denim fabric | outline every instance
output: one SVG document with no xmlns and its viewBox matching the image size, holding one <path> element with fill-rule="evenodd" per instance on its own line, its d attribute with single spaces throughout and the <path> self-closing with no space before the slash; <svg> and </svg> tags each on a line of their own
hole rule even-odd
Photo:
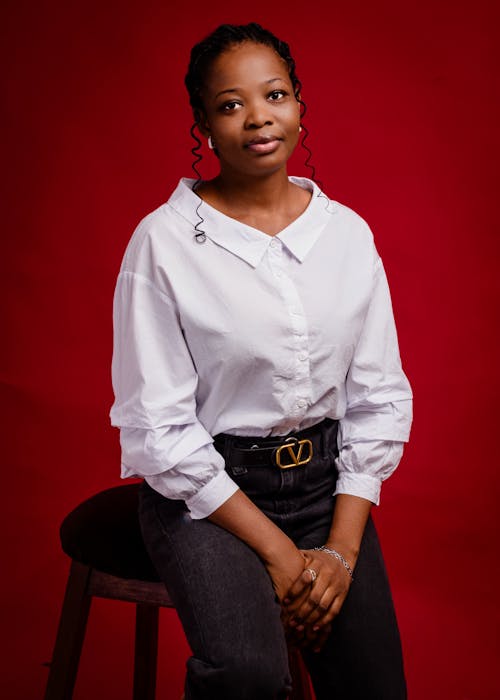
<svg viewBox="0 0 500 700">
<path fill-rule="evenodd" d="M 159 574 L 166 585 L 179 615 L 193 654 L 187 663 L 186 700 L 285 700 L 291 689 L 286 644 L 277 601 L 267 572 L 257 555 L 244 543 L 230 533 L 207 520 L 192 520 L 183 502 L 166 499 L 144 483 L 140 495 L 140 520 L 145 543 Z M 341 612 L 334 621 L 331 634 L 321 653 L 304 652 L 303 656 L 312 678 L 317 700 L 405 700 L 406 692 L 399 635 L 388 582 L 375 528 L 370 517 L 365 531 L 352 585 Z M 300 549 L 323 545 L 328 535 L 334 507 L 336 431 L 330 428 L 325 435 L 324 448 L 309 464 L 285 470 L 276 467 L 226 468 L 241 488 L 269 518 L 287 533 Z"/>
</svg>

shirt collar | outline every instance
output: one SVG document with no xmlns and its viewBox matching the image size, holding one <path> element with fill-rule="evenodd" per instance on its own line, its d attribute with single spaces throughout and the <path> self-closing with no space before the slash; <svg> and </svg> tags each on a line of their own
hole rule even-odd
<svg viewBox="0 0 500 700">
<path fill-rule="evenodd" d="M 225 215 L 200 199 L 192 189 L 195 179 L 182 178 L 169 200 L 168 204 L 195 227 L 198 222 L 198 230 L 202 231 L 214 242 L 242 259 L 255 268 L 259 265 L 273 239 L 277 238 L 299 262 L 303 261 L 318 239 L 335 209 L 334 203 L 326 196 L 314 182 L 306 178 L 289 177 L 292 182 L 312 192 L 311 200 L 303 213 L 289 225 L 275 236 L 271 236 Z"/>
</svg>

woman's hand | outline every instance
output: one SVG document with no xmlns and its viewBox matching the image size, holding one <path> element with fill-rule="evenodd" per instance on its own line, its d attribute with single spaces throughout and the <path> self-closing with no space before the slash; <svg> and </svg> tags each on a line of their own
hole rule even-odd
<svg viewBox="0 0 500 700">
<path fill-rule="evenodd" d="M 277 560 L 272 563 L 266 563 L 266 567 L 271 578 L 275 592 L 282 605 L 282 618 L 287 638 L 297 646 L 305 646 L 312 645 L 314 649 L 319 651 L 330 634 L 331 624 L 323 624 L 318 631 L 309 626 L 305 628 L 302 624 L 298 630 L 296 624 L 289 625 L 290 618 L 285 600 L 289 600 L 291 590 L 301 590 L 305 598 L 309 593 L 311 586 L 311 577 L 304 569 L 309 563 L 307 552 L 303 552 L 297 549 L 294 551 L 290 549 Z M 297 600 L 301 597 L 298 593 Z"/>
<path fill-rule="evenodd" d="M 314 550 L 303 550 L 302 553 L 305 558 L 305 567 L 303 571 L 293 584 L 284 599 L 284 620 L 287 627 L 291 629 L 294 637 L 304 645 L 311 645 L 315 651 L 320 649 L 328 636 L 333 619 L 338 614 L 347 595 L 351 582 L 351 577 L 343 565 L 334 557 L 326 552 Z M 316 577 L 314 581 L 309 569 L 316 571 Z"/>
<path fill-rule="evenodd" d="M 326 552 L 314 550 L 301 550 L 306 559 L 305 570 L 294 583 L 284 600 L 284 620 L 289 630 L 293 630 L 294 636 L 301 638 L 302 644 L 307 644 L 318 651 L 327 639 L 332 622 L 341 609 L 352 581 L 348 572 L 341 562 Z M 344 556 L 352 570 L 356 564 L 366 523 L 370 514 L 371 502 L 364 498 L 347 494 L 338 494 L 335 499 L 335 505 L 330 532 L 325 542 L 326 546 L 337 551 Z M 317 575 L 314 583 L 308 568 L 314 570 Z"/>
<path fill-rule="evenodd" d="M 291 543 L 290 543 L 291 546 L 287 547 L 287 551 L 277 552 L 277 556 L 265 562 L 266 568 L 271 578 L 275 592 L 279 600 L 283 606 L 283 601 L 294 584 L 300 579 L 306 565 L 306 556 Z"/>
</svg>

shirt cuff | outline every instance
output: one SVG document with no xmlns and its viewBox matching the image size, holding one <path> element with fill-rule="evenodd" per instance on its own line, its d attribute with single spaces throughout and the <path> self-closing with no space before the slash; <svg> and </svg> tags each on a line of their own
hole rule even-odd
<svg viewBox="0 0 500 700">
<path fill-rule="evenodd" d="M 380 479 L 367 474 L 351 473 L 344 473 L 339 474 L 336 485 L 336 489 L 333 495 L 344 494 L 361 497 L 366 499 L 379 506 L 380 499 L 381 483 Z"/>
<path fill-rule="evenodd" d="M 191 515 L 192 519 L 199 519 L 206 518 L 232 496 L 239 488 L 226 471 L 221 471 L 194 495 L 185 501 Z"/>
</svg>

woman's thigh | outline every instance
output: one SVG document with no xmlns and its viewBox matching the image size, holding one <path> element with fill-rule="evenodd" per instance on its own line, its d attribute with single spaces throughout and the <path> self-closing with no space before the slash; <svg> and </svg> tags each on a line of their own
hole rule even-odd
<svg viewBox="0 0 500 700">
<path fill-rule="evenodd" d="M 193 656 L 189 661 L 186 688 L 186 700 L 190 698 L 276 698 L 285 697 L 290 687 L 286 646 L 280 615 L 280 606 L 265 568 L 255 553 L 244 543 L 230 533 L 207 520 L 193 520 L 182 502 L 165 499 L 145 484 L 141 487 L 140 518 L 144 539 L 152 560 L 167 588 L 183 625 Z"/>
<path fill-rule="evenodd" d="M 317 700 L 367 700 L 403 700 L 407 697 L 400 640 L 389 584 L 375 527 L 370 517 L 365 530 L 351 588 L 340 612 L 333 622 L 331 634 L 321 653 L 304 652 L 304 657 L 312 678 Z"/>
</svg>

